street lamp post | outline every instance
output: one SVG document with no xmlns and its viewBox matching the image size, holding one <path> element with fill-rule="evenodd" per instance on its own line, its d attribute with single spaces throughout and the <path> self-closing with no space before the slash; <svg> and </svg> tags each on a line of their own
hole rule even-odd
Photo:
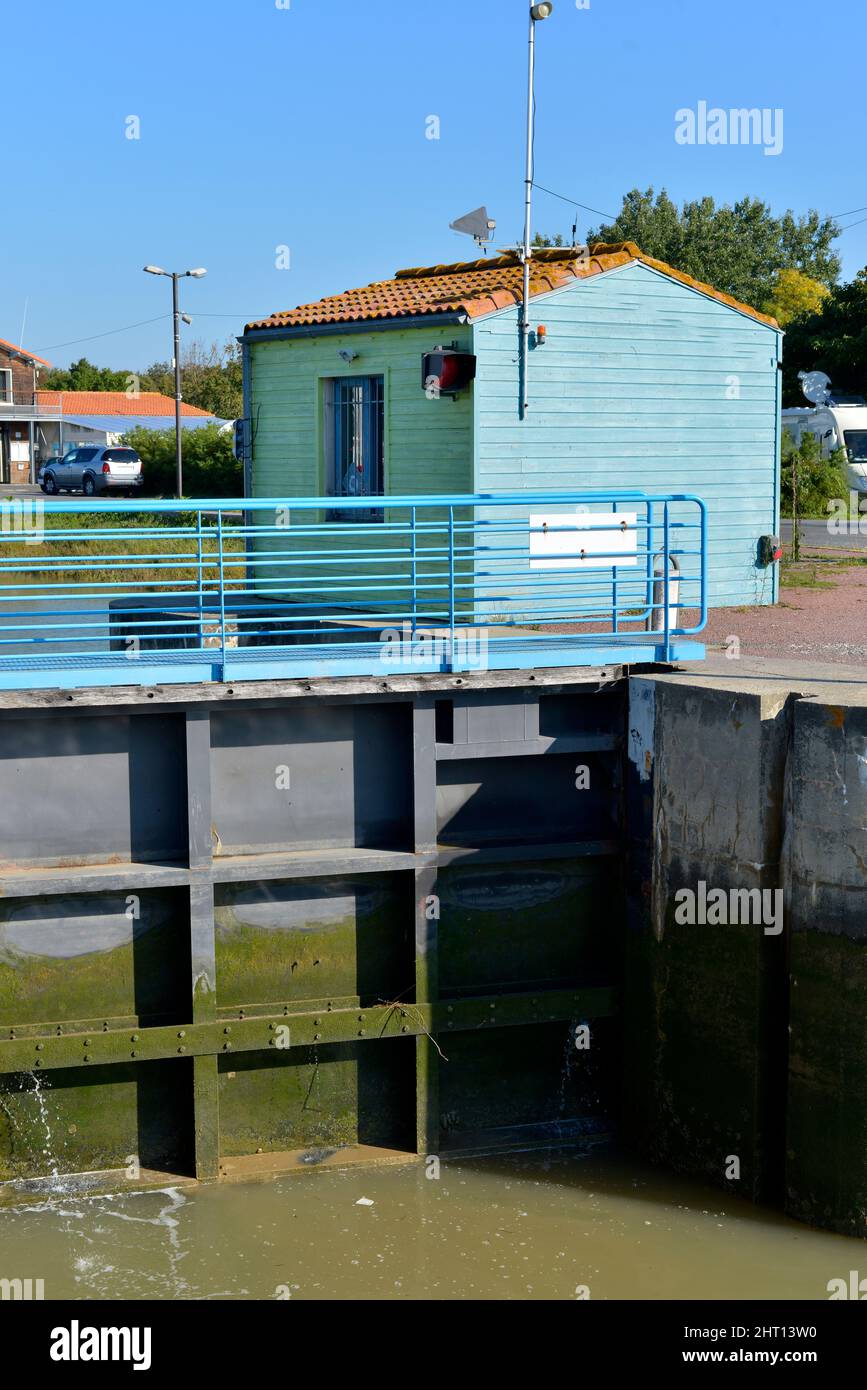
<svg viewBox="0 0 867 1390">
<path fill-rule="evenodd" d="M 525 417 L 528 406 L 528 395 L 530 312 L 530 264 L 532 257 L 531 230 L 532 194 L 534 175 L 534 160 L 533 155 L 534 127 L 535 29 L 537 22 L 547 19 L 555 8 L 551 0 L 530 5 L 529 21 L 528 101 L 527 120 L 524 241 L 522 250 L 523 270 L 522 316 L 521 328 L 522 356 L 521 418 Z"/>
<path fill-rule="evenodd" d="M 144 271 L 151 274 L 165 276 L 172 279 L 173 303 L 173 335 L 174 357 L 175 408 L 176 460 L 176 488 L 178 500 L 183 495 L 182 440 L 181 405 L 182 403 L 180 353 L 180 321 L 182 317 L 188 322 L 186 315 L 182 315 L 179 308 L 178 283 L 180 278 L 202 278 L 207 272 L 203 267 L 182 272 L 169 272 L 157 266 L 148 265 L 144 267 Z"/>
</svg>

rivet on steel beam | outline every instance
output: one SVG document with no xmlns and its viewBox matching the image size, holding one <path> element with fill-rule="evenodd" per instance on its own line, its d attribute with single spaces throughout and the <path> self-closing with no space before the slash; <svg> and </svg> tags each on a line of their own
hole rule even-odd
<svg viewBox="0 0 867 1390">
<path fill-rule="evenodd" d="M 86 1039 L 82 1042 L 84 1047 L 88 1047 L 92 1044 L 90 1039 Z"/>
<path fill-rule="evenodd" d="M 451 1013 L 452 1011 L 453 1013 L 453 1006 L 449 1004 L 447 1007 L 447 1012 Z"/>
<path fill-rule="evenodd" d="M 224 1034 L 228 1034 L 231 1032 L 231 1028 L 227 1025 L 224 1029 Z"/>
<path fill-rule="evenodd" d="M 365 1031 L 364 1029 L 359 1029 L 358 1032 L 358 1036 L 363 1036 Z"/>
<path fill-rule="evenodd" d="M 132 1034 L 130 1040 L 133 1042 L 138 1042 L 139 1038 L 139 1034 Z"/>
<path fill-rule="evenodd" d="M 268 1026 L 270 1031 L 273 1031 L 275 1026 L 272 1022 Z"/>
<path fill-rule="evenodd" d="M 137 1052 L 133 1049 L 130 1053 L 130 1056 L 134 1058 L 137 1056 Z"/>
<path fill-rule="evenodd" d="M 186 1049 L 184 1045 L 182 1045 L 177 1048 L 178 1053 L 183 1053 L 187 1050 Z"/>
<path fill-rule="evenodd" d="M 363 1022 L 364 1020 L 364 1016 L 363 1014 L 358 1016 L 358 1020 L 359 1022 Z"/>
<path fill-rule="evenodd" d="M 319 1026 L 321 1022 L 322 1021 L 318 1018 L 314 1018 L 314 1024 L 315 1026 Z"/>
<path fill-rule="evenodd" d="M 407 1025 L 403 1025 L 402 1030 L 403 1033 L 407 1033 L 409 1031 Z"/>
<path fill-rule="evenodd" d="M 224 1050 L 231 1050 L 232 1048 L 232 1044 L 231 1042 L 227 1042 L 225 1043 L 224 1044 Z"/>
<path fill-rule="evenodd" d="M 179 1038 L 183 1038 L 185 1035 L 185 1029 L 180 1029 L 177 1034 Z"/>
<path fill-rule="evenodd" d="M 37 1043 L 36 1046 L 36 1050 L 39 1051 L 43 1050 L 43 1044 L 41 1043 Z"/>
</svg>

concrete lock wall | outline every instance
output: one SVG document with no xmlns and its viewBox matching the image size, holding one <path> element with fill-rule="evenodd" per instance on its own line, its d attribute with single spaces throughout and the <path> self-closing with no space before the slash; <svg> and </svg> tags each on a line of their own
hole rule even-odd
<svg viewBox="0 0 867 1390">
<path fill-rule="evenodd" d="M 95 1186 L 233 1177 L 352 1162 L 617 1139 L 660 1162 L 837 1230 L 864 1235 L 867 1180 L 867 1038 L 864 1025 L 867 708 L 841 689 L 834 704 L 778 683 L 669 673 L 626 678 L 618 669 L 71 692 L 6 692 L 0 715 L 0 1201 L 52 1187 L 62 1173 Z M 717 890 L 769 907 L 770 921 L 677 920 Z"/>
<path fill-rule="evenodd" d="M 624 1002 L 626 1130 L 631 1141 L 656 1160 L 761 1201 L 781 1201 L 792 1216 L 847 1234 L 867 1235 L 867 761 L 867 711 L 863 692 L 844 683 L 797 690 L 783 681 L 674 675 L 632 679 L 630 693 L 629 773 L 630 901 Z M 676 920 L 713 889 L 726 893 L 727 922 Z M 742 889 L 764 891 L 765 920 L 744 919 Z"/>
</svg>

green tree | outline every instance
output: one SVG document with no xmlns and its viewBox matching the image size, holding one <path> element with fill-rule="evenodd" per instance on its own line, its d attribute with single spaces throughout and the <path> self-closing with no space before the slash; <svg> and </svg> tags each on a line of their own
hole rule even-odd
<svg viewBox="0 0 867 1390">
<path fill-rule="evenodd" d="M 91 363 L 86 358 L 82 358 L 72 363 L 68 369 L 51 369 L 40 377 L 40 388 L 61 391 L 125 391 L 134 385 L 133 374 L 128 371 L 117 371 L 107 368 L 100 368 Z"/>
<path fill-rule="evenodd" d="M 800 446 L 796 446 L 789 431 L 784 429 L 781 448 L 781 513 L 787 517 L 792 517 L 794 495 L 797 488 L 797 508 L 799 517 L 827 517 L 827 503 L 833 499 L 848 499 L 848 485 L 844 471 L 845 452 L 837 449 L 829 458 L 822 458 L 819 440 L 814 434 L 804 433 Z"/>
<path fill-rule="evenodd" d="M 794 320 L 818 312 L 830 292 L 828 287 L 795 269 L 782 269 L 776 273 L 772 294 L 762 307 L 765 312 L 775 317 L 783 328 Z"/>
<path fill-rule="evenodd" d="M 664 189 L 656 196 L 652 187 L 643 192 L 635 188 L 625 195 L 617 220 L 588 233 L 588 243 L 632 240 L 647 254 L 749 304 L 762 304 L 770 298 L 778 270 L 795 269 L 831 289 L 840 274 L 840 260 L 832 246 L 840 231 L 836 223 L 813 210 L 797 218 L 791 210 L 776 218 L 763 200 L 747 197 L 719 207 L 711 196 L 685 203 L 680 210 Z"/>
<path fill-rule="evenodd" d="M 784 405 L 804 404 L 798 376 L 799 371 L 823 370 L 829 376 L 834 387 L 845 392 L 867 395 L 867 268 L 863 268 L 851 282 L 833 288 L 817 313 L 793 321 L 787 331 L 783 359 L 783 381 Z"/>
</svg>

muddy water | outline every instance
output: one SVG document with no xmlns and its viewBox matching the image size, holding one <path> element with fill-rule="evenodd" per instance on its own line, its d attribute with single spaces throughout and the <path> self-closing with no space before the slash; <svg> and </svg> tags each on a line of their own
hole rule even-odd
<svg viewBox="0 0 867 1390">
<path fill-rule="evenodd" d="M 439 1179 L 426 1177 L 421 1165 L 302 1174 L 271 1181 L 82 1198 L 57 1198 L 47 1205 L 0 1211 L 0 1277 L 44 1278 L 46 1299 L 132 1299 L 571 1300 L 586 1285 L 592 1299 L 827 1299 L 827 1282 L 856 1266 L 864 1246 L 846 1238 L 819 1233 L 733 1198 L 598 1153 L 590 1157 L 523 1155 L 443 1163 Z"/>
</svg>

